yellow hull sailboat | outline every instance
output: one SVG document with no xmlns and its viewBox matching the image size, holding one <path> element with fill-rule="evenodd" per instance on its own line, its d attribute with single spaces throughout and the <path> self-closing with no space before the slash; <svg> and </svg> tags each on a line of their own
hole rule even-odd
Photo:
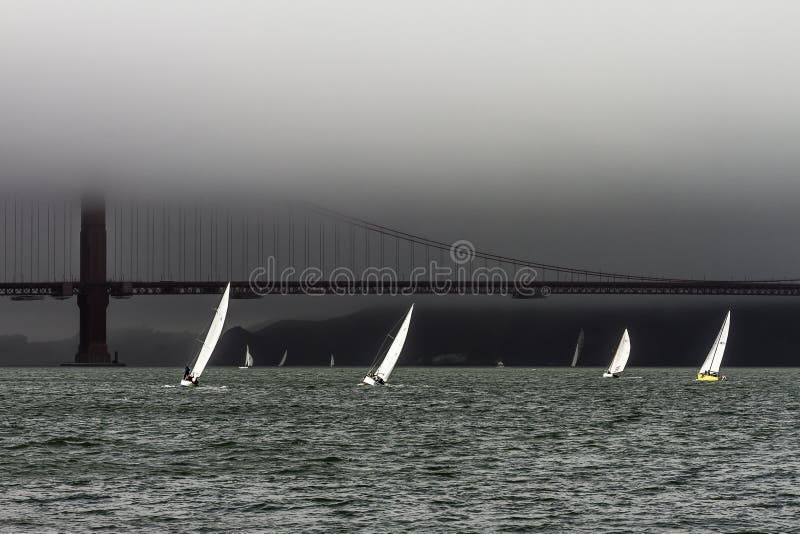
<svg viewBox="0 0 800 534">
<path fill-rule="evenodd" d="M 713 382 L 720 381 L 720 377 L 718 376 L 708 374 L 698 373 L 697 376 L 697 380 L 700 381 L 706 381 Z M 723 381 L 725 377 L 722 377 Z"/>
<path fill-rule="evenodd" d="M 697 381 L 713 382 L 724 381 L 728 378 L 720 375 L 719 371 L 726 346 L 730 327 L 731 312 L 728 311 L 722 326 L 715 341 L 710 350 L 697 375 Z"/>
</svg>

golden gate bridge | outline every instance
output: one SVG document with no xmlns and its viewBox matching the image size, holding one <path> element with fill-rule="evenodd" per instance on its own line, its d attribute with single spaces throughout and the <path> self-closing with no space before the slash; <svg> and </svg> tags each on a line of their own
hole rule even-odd
<svg viewBox="0 0 800 534">
<path fill-rule="evenodd" d="M 316 295 L 369 294 L 507 295 L 513 298 L 540 298 L 561 294 L 584 295 L 657 295 L 800 296 L 800 280 L 700 280 L 613 273 L 547 264 L 473 249 L 469 242 L 445 243 L 309 204 L 219 206 L 213 202 L 171 200 L 150 202 L 134 199 L 89 196 L 71 200 L 4 199 L 0 208 L 0 243 L 3 253 L 0 295 L 19 301 L 76 298 L 80 312 L 79 345 L 74 362 L 91 366 L 111 362 L 106 342 L 106 311 L 110 298 L 124 299 L 144 295 L 196 295 L 220 293 L 230 280 L 233 298 L 256 298 L 270 294 L 312 294 Z"/>
</svg>

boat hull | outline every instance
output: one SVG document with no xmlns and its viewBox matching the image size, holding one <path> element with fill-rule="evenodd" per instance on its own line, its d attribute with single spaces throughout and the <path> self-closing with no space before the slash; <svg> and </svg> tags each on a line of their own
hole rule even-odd
<svg viewBox="0 0 800 534">
<path fill-rule="evenodd" d="M 728 378 L 726 376 L 710 375 L 699 373 L 698 372 L 697 379 L 699 381 L 716 382 L 720 381 L 724 381 Z"/>
<path fill-rule="evenodd" d="M 619 374 L 604 372 L 602 376 L 605 378 L 620 378 L 620 376 Z"/>
<path fill-rule="evenodd" d="M 197 387 L 197 384 L 187 380 L 181 380 L 180 382 L 180 386 L 187 387 Z"/>
<path fill-rule="evenodd" d="M 246 366 L 240 366 L 239 369 L 250 369 L 250 367 Z"/>
<path fill-rule="evenodd" d="M 363 384 L 374 386 L 376 384 L 375 380 L 371 377 L 370 376 L 366 376 L 362 381 Z"/>
</svg>

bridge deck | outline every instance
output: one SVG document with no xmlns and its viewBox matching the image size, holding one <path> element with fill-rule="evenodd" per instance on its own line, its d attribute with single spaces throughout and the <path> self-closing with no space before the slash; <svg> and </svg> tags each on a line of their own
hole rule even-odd
<svg viewBox="0 0 800 534">
<path fill-rule="evenodd" d="M 403 295 L 426 294 L 455 295 L 505 295 L 517 298 L 540 298 L 552 295 L 637 295 L 754 296 L 800 296 L 800 282 L 696 281 L 651 282 L 633 281 L 564 281 L 536 282 L 520 287 L 501 282 L 462 282 L 442 280 L 438 282 L 422 281 L 359 281 L 348 283 L 319 282 L 313 285 L 297 281 L 264 283 L 255 291 L 249 281 L 232 281 L 232 298 L 256 298 L 260 296 L 282 294 L 343 295 Z M 111 297 L 120 298 L 149 295 L 196 295 L 221 293 L 226 282 L 191 281 L 129 282 L 110 281 L 103 284 Z M 34 300 L 46 297 L 65 299 L 79 294 L 89 285 L 75 282 L 0 283 L 0 296 L 7 296 L 17 300 Z"/>
</svg>

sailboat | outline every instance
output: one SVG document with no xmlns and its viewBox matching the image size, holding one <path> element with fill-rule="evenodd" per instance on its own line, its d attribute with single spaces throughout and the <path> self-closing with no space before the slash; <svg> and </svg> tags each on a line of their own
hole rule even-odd
<svg viewBox="0 0 800 534">
<path fill-rule="evenodd" d="M 702 381 L 724 381 L 728 377 L 719 375 L 719 371 L 726 346 L 730 326 L 731 312 L 728 311 L 717 337 L 700 369 L 697 375 L 697 380 Z"/>
<path fill-rule="evenodd" d="M 288 349 L 286 350 L 285 350 L 281 359 L 279 363 L 278 362 L 278 367 L 281 367 L 285 365 L 288 353 Z"/>
<path fill-rule="evenodd" d="M 624 371 L 626 365 L 630 354 L 631 344 L 627 328 L 623 334 L 613 359 L 607 370 L 601 375 L 606 378 L 610 377 L 619 378 L 620 374 Z"/>
<path fill-rule="evenodd" d="M 412 304 L 394 338 L 389 334 L 384 342 L 389 339 L 392 339 L 392 343 L 378 366 L 373 365 L 380 359 L 381 350 L 375 360 L 375 361 L 362 382 L 368 385 L 382 385 L 387 382 L 398 360 L 403 348 L 407 335 L 412 314 L 415 306 Z"/>
<path fill-rule="evenodd" d="M 212 354 L 222 332 L 228 308 L 230 289 L 230 283 L 228 283 L 224 292 L 201 349 L 190 369 L 188 366 L 183 378 L 180 382 L 180 386 L 199 386 L 199 378 L 202 374 Z"/>
<path fill-rule="evenodd" d="M 580 353 L 583 347 L 584 341 L 584 331 L 582 328 L 579 333 L 573 358 L 570 366 L 574 368 L 577 364 Z"/>
<path fill-rule="evenodd" d="M 244 366 L 240 366 L 239 369 L 247 369 L 253 367 L 254 363 L 254 360 L 249 350 L 249 345 L 247 345 L 246 348 L 246 353 Z"/>
<path fill-rule="evenodd" d="M 330 367 L 334 367 L 334 356 L 332 353 L 330 356 Z"/>
</svg>

